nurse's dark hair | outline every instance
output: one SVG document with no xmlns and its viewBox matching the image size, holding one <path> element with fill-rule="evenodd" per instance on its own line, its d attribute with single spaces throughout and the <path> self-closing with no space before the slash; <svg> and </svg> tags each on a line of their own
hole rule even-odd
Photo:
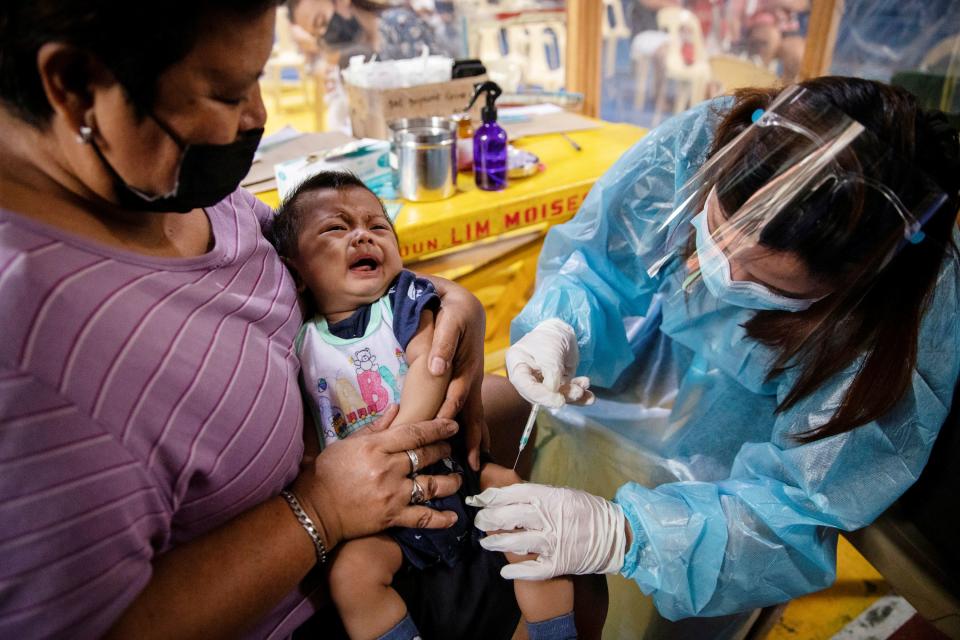
<svg viewBox="0 0 960 640">
<path fill-rule="evenodd" d="M 898 194 L 916 197 L 932 186 L 903 167 L 913 167 L 928 176 L 948 197 L 923 223 L 924 240 L 915 244 L 904 241 L 904 222 L 877 192 L 854 184 L 842 189 L 819 188 L 795 208 L 786 223 L 769 225 L 760 235 L 760 244 L 797 253 L 813 275 L 833 285 L 835 292 L 803 312 L 760 311 L 744 325 L 749 336 L 775 349 L 778 355 L 769 374 L 771 378 L 795 368 L 798 380 L 779 405 L 778 412 L 794 406 L 846 368 L 856 367 L 856 373 L 828 422 L 795 436 L 802 443 L 846 432 L 884 416 L 905 396 L 916 364 L 921 320 L 933 296 L 942 262 L 949 253 L 958 254 L 951 238 L 960 205 L 960 140 L 941 114 L 925 111 L 908 91 L 875 81 L 853 78 L 823 77 L 800 83 L 810 91 L 811 102 L 835 106 L 869 130 L 891 153 L 867 167 L 853 154 L 837 159 L 844 169 L 858 171 L 893 188 Z M 774 89 L 749 89 L 736 92 L 734 104 L 718 128 L 711 155 L 750 125 L 753 112 L 767 107 L 779 92 Z M 719 195 L 723 210 L 733 211 L 774 174 L 775 167 L 757 158 L 783 144 L 783 131 L 771 149 L 752 148 L 735 161 L 751 167 L 756 182 Z"/>
<path fill-rule="evenodd" d="M 43 44 L 51 42 L 66 43 L 95 56 L 115 75 L 141 113 L 152 106 L 155 96 L 155 83 L 161 72 L 184 58 L 202 36 L 205 23 L 216 28 L 218 16 L 254 16 L 280 4 L 279 0 L 167 0 L 151 2 L 133 2 L 129 0 L 3 0 L 0 4 L 0 101 L 14 114 L 35 126 L 43 127 L 53 115 L 37 67 L 37 54 Z M 85 82 L 86 69 L 77 67 L 74 72 L 78 84 Z"/>
<path fill-rule="evenodd" d="M 298 237 L 309 209 L 303 202 L 306 195 L 319 191 L 332 190 L 341 191 L 352 188 L 367 190 L 379 200 L 375 193 L 354 174 L 346 171 L 323 171 L 303 181 L 282 202 L 272 223 L 270 234 L 271 241 L 280 256 L 288 259 L 297 257 Z M 384 207 L 384 215 L 396 235 L 396 231 Z M 381 209 L 384 205 L 380 200 Z"/>
</svg>

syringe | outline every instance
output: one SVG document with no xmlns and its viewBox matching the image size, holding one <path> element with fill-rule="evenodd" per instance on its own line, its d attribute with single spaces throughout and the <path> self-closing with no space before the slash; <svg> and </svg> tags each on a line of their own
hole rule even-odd
<svg viewBox="0 0 960 640">
<path fill-rule="evenodd" d="M 520 455 L 527 444 L 538 414 L 541 405 L 537 403 L 534 403 L 525 426 L 520 440 L 518 453 L 513 468 L 515 470 L 518 463 Z"/>
</svg>

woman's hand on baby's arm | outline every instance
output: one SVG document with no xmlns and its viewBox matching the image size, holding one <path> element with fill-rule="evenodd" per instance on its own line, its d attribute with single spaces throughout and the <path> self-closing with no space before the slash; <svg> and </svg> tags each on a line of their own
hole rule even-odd
<svg viewBox="0 0 960 640">
<path fill-rule="evenodd" d="M 396 416 L 396 407 L 390 407 L 378 425 L 327 446 L 319 456 L 300 473 L 292 488 L 320 531 L 328 551 L 341 541 L 373 534 L 394 526 L 421 528 L 447 528 L 456 522 L 456 513 L 448 511 L 437 511 L 423 505 L 410 505 L 413 480 L 409 479 L 410 461 L 405 450 L 414 449 L 421 468 L 450 455 L 450 445 L 443 441 L 458 432 L 457 424 L 451 420 L 438 419 L 408 424 L 391 425 L 390 421 Z M 417 480 L 426 499 L 451 495 L 459 489 L 462 480 L 459 473 L 441 476 L 419 475 Z"/>
</svg>

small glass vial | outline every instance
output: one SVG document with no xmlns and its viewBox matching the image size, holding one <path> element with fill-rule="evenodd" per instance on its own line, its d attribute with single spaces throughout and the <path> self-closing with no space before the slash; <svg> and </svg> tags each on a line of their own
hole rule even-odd
<svg viewBox="0 0 960 640">
<path fill-rule="evenodd" d="M 474 130 L 472 126 L 471 118 L 468 113 L 456 113 L 451 118 L 457 125 L 457 167 L 459 171 L 468 171 L 472 169 L 473 163 L 473 140 Z"/>
</svg>

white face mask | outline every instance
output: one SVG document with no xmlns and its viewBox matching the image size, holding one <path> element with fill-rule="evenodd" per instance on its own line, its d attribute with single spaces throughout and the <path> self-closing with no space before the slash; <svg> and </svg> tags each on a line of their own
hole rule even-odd
<svg viewBox="0 0 960 640">
<path fill-rule="evenodd" d="M 778 310 L 792 312 L 804 311 L 821 298 L 813 299 L 800 299 L 790 298 L 773 292 L 763 285 L 752 281 L 734 281 L 731 276 L 729 261 L 723 251 L 714 241 L 707 227 L 707 217 L 705 209 L 693 218 L 691 222 L 695 229 L 696 247 L 701 276 L 706 287 L 714 297 L 728 304 L 744 308 L 758 310 Z"/>
</svg>

